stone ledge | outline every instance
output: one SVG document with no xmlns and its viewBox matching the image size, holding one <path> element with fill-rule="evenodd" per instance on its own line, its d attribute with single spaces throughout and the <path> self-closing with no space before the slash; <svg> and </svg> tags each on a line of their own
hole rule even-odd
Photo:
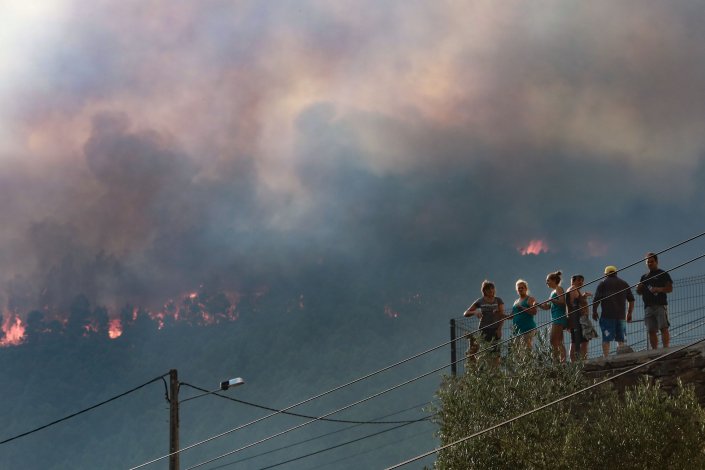
<svg viewBox="0 0 705 470">
<path fill-rule="evenodd" d="M 626 387 L 637 384 L 642 377 L 647 377 L 651 382 L 658 380 L 664 390 L 670 391 L 674 389 L 679 378 L 683 383 L 693 385 L 701 404 L 705 405 L 705 344 L 701 343 L 678 352 L 662 360 L 657 361 L 615 379 L 613 383 L 620 392 Z M 587 377 L 597 379 L 625 371 L 637 365 L 643 364 L 666 353 L 679 348 L 677 346 L 672 348 L 634 352 L 589 360 L 584 364 L 584 372 Z"/>
</svg>

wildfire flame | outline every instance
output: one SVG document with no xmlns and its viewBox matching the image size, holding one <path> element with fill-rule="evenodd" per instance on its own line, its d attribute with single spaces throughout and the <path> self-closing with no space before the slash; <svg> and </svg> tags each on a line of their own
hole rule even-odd
<svg viewBox="0 0 705 470">
<path fill-rule="evenodd" d="M 12 314 L 4 316 L 6 317 L 2 325 L 2 330 L 4 334 L 3 338 L 0 341 L 0 346 L 8 346 L 20 344 L 23 340 L 25 333 L 25 326 L 19 316 Z"/>
<path fill-rule="evenodd" d="M 114 339 L 120 337 L 122 334 L 122 321 L 118 318 L 114 318 L 109 321 L 108 335 L 110 339 Z"/>
<path fill-rule="evenodd" d="M 532 240 L 524 247 L 520 247 L 518 250 L 523 256 L 528 255 L 538 255 L 542 253 L 546 253 L 549 251 L 549 247 L 547 243 L 542 240 L 538 239 L 536 240 Z"/>
<path fill-rule="evenodd" d="M 256 309 L 256 305 L 269 291 L 269 286 L 261 286 L 247 293 L 232 291 L 205 291 L 202 286 L 196 291 L 191 290 L 169 300 L 163 306 L 153 309 L 140 307 L 126 306 L 122 309 L 97 305 L 92 308 L 88 306 L 76 316 L 72 317 L 70 313 L 53 309 L 48 305 L 43 307 L 39 315 L 28 323 L 20 317 L 20 313 L 6 309 L 0 315 L 0 347 L 13 346 L 35 341 L 35 337 L 45 334 L 56 334 L 61 335 L 70 330 L 72 335 L 77 332 L 79 336 L 87 338 L 106 337 L 112 340 L 118 339 L 132 328 L 149 328 L 150 324 L 158 330 L 177 323 L 187 323 L 194 326 L 210 326 L 225 322 L 235 322 L 240 316 L 240 304 L 243 299 L 248 299 L 248 307 Z M 294 305 L 301 309 L 305 307 L 303 293 L 293 299 Z"/>
</svg>

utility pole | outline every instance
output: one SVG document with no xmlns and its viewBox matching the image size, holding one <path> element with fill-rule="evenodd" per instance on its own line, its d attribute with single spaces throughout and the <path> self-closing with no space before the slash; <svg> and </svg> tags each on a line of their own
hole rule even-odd
<svg viewBox="0 0 705 470">
<path fill-rule="evenodd" d="M 170 434 L 169 453 L 172 454 L 169 458 L 169 470 L 179 470 L 179 460 L 180 454 L 176 453 L 179 449 L 179 400 L 178 396 L 179 388 L 178 373 L 176 369 L 172 369 L 169 371 L 170 379 Z"/>
</svg>

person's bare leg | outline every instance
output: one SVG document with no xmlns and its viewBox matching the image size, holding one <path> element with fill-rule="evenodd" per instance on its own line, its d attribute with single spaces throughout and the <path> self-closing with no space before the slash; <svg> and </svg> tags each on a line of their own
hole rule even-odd
<svg viewBox="0 0 705 470">
<path fill-rule="evenodd" d="M 560 325 L 552 325 L 550 340 L 554 354 L 554 358 L 559 360 L 559 362 L 565 362 L 566 355 L 566 351 L 565 346 L 563 342 L 563 327 Z"/>
<path fill-rule="evenodd" d="M 566 360 L 566 355 L 567 357 L 565 345 L 561 342 L 559 350 L 560 358 L 560 362 L 565 362 Z"/>
<path fill-rule="evenodd" d="M 585 360 L 587 358 L 588 348 L 588 342 L 582 342 L 580 345 L 580 355 L 582 360 Z"/>
<path fill-rule="evenodd" d="M 609 355 L 610 349 L 610 343 L 608 342 L 603 342 L 602 344 L 603 356 L 606 357 Z"/>
<path fill-rule="evenodd" d="M 668 348 L 670 344 L 670 333 L 668 327 L 661 329 L 662 343 L 664 348 Z M 656 334 L 653 335 L 656 336 Z"/>
<path fill-rule="evenodd" d="M 574 362 L 576 359 L 576 350 L 575 345 L 571 342 L 569 348 L 569 355 L 571 362 Z"/>
<path fill-rule="evenodd" d="M 650 331 L 648 332 L 650 347 L 651 345 L 651 349 L 657 349 L 658 347 L 658 341 L 657 332 L 655 331 Z"/>
</svg>

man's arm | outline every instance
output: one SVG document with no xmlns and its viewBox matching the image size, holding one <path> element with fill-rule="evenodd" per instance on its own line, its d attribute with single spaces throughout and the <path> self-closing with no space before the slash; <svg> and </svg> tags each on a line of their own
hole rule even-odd
<svg viewBox="0 0 705 470">
<path fill-rule="evenodd" d="M 628 303 L 627 322 L 629 322 L 629 324 L 632 320 L 632 315 L 635 303 L 634 300 L 629 300 Z"/>
<path fill-rule="evenodd" d="M 644 291 L 648 287 L 644 286 L 644 282 L 647 281 L 648 273 L 643 275 L 642 275 L 639 282 L 636 287 L 636 293 L 639 295 L 644 295 Z"/>
<path fill-rule="evenodd" d="M 654 294 L 659 293 L 665 293 L 667 294 L 672 292 L 673 291 L 673 287 L 672 282 L 667 282 L 666 286 L 662 287 L 655 287 L 651 289 Z"/>
<path fill-rule="evenodd" d="M 598 307 L 600 303 L 600 301 L 593 301 L 593 315 L 592 315 L 594 320 L 598 320 L 599 319 L 598 312 Z"/>
<path fill-rule="evenodd" d="M 598 307 L 603 296 L 602 289 L 603 291 L 603 285 L 604 284 L 600 283 L 597 288 L 594 294 L 592 307 L 593 315 L 592 315 L 594 320 L 598 320 Z"/>
</svg>

